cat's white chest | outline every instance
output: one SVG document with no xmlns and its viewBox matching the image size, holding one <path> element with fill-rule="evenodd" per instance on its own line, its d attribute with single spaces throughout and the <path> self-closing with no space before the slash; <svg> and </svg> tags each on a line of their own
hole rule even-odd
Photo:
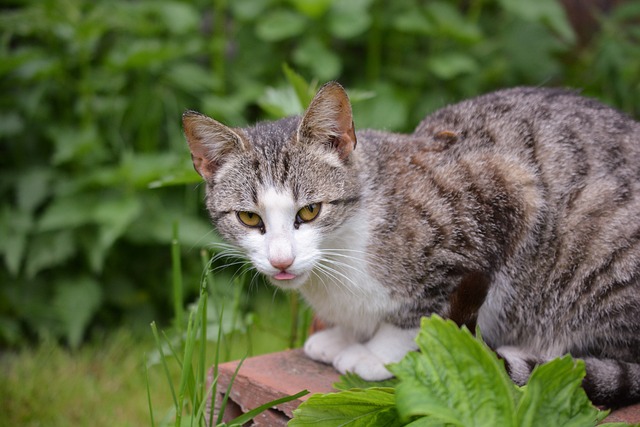
<svg viewBox="0 0 640 427">
<path fill-rule="evenodd" d="M 324 255 L 308 281 L 300 290 L 303 295 L 321 319 L 350 331 L 357 337 L 365 338 L 371 336 L 388 314 L 392 313 L 398 309 L 397 304 L 390 297 L 388 289 L 373 276 L 371 266 L 372 261 L 366 251 L 368 232 L 365 221 L 347 221 L 339 231 L 325 241 L 321 250 Z"/>
</svg>

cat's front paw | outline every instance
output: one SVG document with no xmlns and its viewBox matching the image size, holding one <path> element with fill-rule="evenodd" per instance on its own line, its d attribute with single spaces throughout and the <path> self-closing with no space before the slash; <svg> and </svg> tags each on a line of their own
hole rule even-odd
<svg viewBox="0 0 640 427">
<path fill-rule="evenodd" d="M 320 331 L 310 336 L 306 341 L 304 345 L 304 352 L 311 359 L 328 364 L 332 364 L 337 355 L 339 354 L 352 343 L 343 333 L 339 327 L 332 328 Z"/>
<path fill-rule="evenodd" d="M 354 372 L 366 381 L 378 381 L 387 379 L 393 376 L 386 368 L 384 363 L 369 350 L 368 348 L 361 344 L 353 344 L 338 354 L 333 361 L 333 365 L 337 370 L 343 374 L 350 372 Z"/>
</svg>

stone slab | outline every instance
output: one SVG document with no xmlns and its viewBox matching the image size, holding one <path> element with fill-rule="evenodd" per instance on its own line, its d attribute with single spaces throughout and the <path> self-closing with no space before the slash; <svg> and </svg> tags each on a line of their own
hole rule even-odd
<svg viewBox="0 0 640 427">
<path fill-rule="evenodd" d="M 301 350 L 297 349 L 264 355 L 246 359 L 241 367 L 233 385 L 223 420 L 228 421 L 243 413 L 270 401 L 295 394 L 306 389 L 311 393 L 296 400 L 283 404 L 264 412 L 255 419 L 252 425 L 272 427 L 285 426 L 293 414 L 293 410 L 313 393 L 325 393 L 335 391 L 331 385 L 339 380 L 339 374 L 330 366 L 315 362 L 306 357 Z M 219 379 L 215 404 L 218 409 L 238 364 L 238 360 L 219 365 Z M 612 422 L 640 423 L 640 404 L 630 406 L 613 411 L 605 421 Z M 209 374 L 209 382 L 214 374 L 212 369 Z M 214 412 L 217 417 L 217 408 Z"/>
</svg>

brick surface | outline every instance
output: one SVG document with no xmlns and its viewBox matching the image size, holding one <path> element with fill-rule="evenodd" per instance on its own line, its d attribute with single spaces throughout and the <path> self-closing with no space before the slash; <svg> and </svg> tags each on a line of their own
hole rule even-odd
<svg viewBox="0 0 640 427">
<path fill-rule="evenodd" d="M 245 360 L 233 384 L 223 421 L 228 421 L 241 414 L 272 400 L 295 394 L 305 389 L 312 393 L 325 393 L 333 391 L 332 384 L 339 380 L 339 374 L 331 367 L 308 359 L 301 350 L 292 350 L 255 357 Z M 280 405 L 265 412 L 256 418 L 253 425 L 258 426 L 284 426 L 292 416 L 292 412 L 300 403 L 308 398 L 310 394 L 297 400 Z M 219 379 L 216 400 L 216 408 L 218 408 L 238 363 L 237 361 L 223 364 L 219 366 Z M 640 423 L 640 404 L 616 410 L 609 415 L 605 422 L 617 422 Z M 210 371 L 209 376 L 210 382 L 214 372 Z M 216 417 L 218 410 L 213 410 Z"/>
<path fill-rule="evenodd" d="M 238 415 L 270 401 L 295 394 L 303 390 L 307 390 L 311 393 L 325 393 L 333 391 L 332 384 L 339 380 L 339 375 L 332 367 L 312 361 L 303 354 L 302 350 L 291 350 L 256 357 L 245 360 L 234 382 L 229 398 L 232 402 L 224 414 L 224 420 L 228 421 Z M 264 413 L 255 419 L 255 426 L 284 426 L 292 416 L 292 412 L 308 395 L 294 401 L 283 404 Z M 216 396 L 216 408 L 219 405 L 237 366 L 237 361 L 220 365 L 219 370 L 218 396 Z M 210 370 L 209 379 L 214 374 Z"/>
</svg>

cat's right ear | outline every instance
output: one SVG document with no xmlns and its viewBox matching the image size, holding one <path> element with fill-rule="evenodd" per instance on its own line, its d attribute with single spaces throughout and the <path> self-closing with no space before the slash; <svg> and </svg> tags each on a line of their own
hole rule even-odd
<svg viewBox="0 0 640 427">
<path fill-rule="evenodd" d="M 190 149 L 194 167 L 195 169 L 205 180 L 211 178 L 223 160 L 225 155 L 235 150 L 246 150 L 245 142 L 241 136 L 230 128 L 204 115 L 194 111 L 186 111 L 182 117 L 184 133 Z"/>
</svg>

